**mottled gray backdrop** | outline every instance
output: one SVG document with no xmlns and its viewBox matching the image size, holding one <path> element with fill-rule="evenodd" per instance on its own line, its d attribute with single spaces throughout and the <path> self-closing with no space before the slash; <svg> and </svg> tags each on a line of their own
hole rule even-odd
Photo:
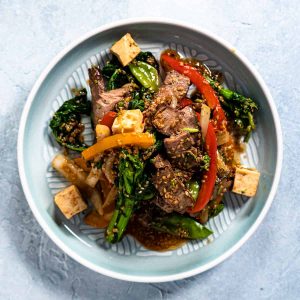
<svg viewBox="0 0 300 300">
<path fill-rule="evenodd" d="M 0 0 L 0 156 L 1 160 L 0 177 L 0 299 L 192 299 L 300 299 L 300 182 L 299 178 L 300 90 L 299 82 L 300 16 L 299 2 L 295 0 L 283 1 L 252 1 L 226 0 L 220 1 L 180 0 L 166 1 L 146 0 L 56 1 Z M 284 134 L 284 154 L 283 171 L 279 189 L 271 209 L 263 223 L 251 239 L 232 257 L 217 267 L 205 273 L 185 280 L 159 284 L 141 284 L 118 281 L 92 272 L 68 257 L 52 243 L 36 222 L 25 200 L 18 175 L 16 148 L 19 119 L 28 94 L 38 76 L 52 58 L 75 38 L 100 25 L 124 18 L 143 16 L 162 16 L 190 22 L 208 29 L 226 39 L 245 54 L 263 76 L 273 95 L 280 115 Z"/>
</svg>

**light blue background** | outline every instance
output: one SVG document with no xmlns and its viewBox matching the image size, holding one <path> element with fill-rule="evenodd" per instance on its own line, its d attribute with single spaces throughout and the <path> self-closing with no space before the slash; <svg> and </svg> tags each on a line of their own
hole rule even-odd
<svg viewBox="0 0 300 300">
<path fill-rule="evenodd" d="M 297 0 L 281 1 L 196 1 L 117 0 L 95 1 L 0 1 L 0 155 L 1 159 L 0 178 L 0 299 L 188 299 L 300 299 L 300 211 L 299 207 L 300 183 L 299 177 L 300 95 L 299 77 L 300 21 L 300 5 Z M 124 18 L 142 16 L 166 17 L 186 21 L 210 30 L 226 39 L 248 57 L 262 75 L 271 91 L 280 115 L 284 136 L 284 161 L 280 186 L 271 209 L 263 223 L 251 239 L 233 256 L 217 267 L 205 273 L 185 280 L 159 284 L 146 284 L 122 282 L 94 273 L 70 259 L 50 241 L 35 220 L 24 197 L 18 176 L 16 152 L 17 131 L 22 109 L 30 90 L 38 76 L 52 58 L 74 39 L 94 28 L 112 21 Z"/>
</svg>

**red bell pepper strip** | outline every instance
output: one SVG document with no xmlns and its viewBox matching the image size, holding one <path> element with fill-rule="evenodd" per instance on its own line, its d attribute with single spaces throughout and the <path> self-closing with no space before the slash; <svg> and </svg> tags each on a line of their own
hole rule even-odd
<svg viewBox="0 0 300 300">
<path fill-rule="evenodd" d="M 196 213 L 202 210 L 207 204 L 211 198 L 214 188 L 216 180 L 217 174 L 217 141 L 213 125 L 209 122 L 208 128 L 205 140 L 205 147 L 208 154 L 210 158 L 209 170 L 205 172 L 203 177 L 204 181 L 201 186 L 196 202 L 193 208 L 188 212 L 192 213 Z M 196 113 L 199 121 L 200 119 L 200 114 Z"/>
<path fill-rule="evenodd" d="M 218 98 L 215 92 L 209 83 L 199 71 L 194 67 L 180 60 L 170 56 L 167 54 L 162 54 L 161 59 L 166 63 L 173 69 L 181 74 L 187 76 L 205 98 L 209 107 L 215 110 L 213 115 L 216 122 L 217 128 L 221 130 L 226 128 L 226 119 L 225 114 L 221 106 Z"/>
<path fill-rule="evenodd" d="M 117 116 L 117 113 L 113 111 L 110 111 L 106 113 L 99 123 L 102 125 L 105 125 L 109 127 L 110 129 L 112 126 L 114 121 Z"/>
<path fill-rule="evenodd" d="M 184 108 L 185 107 L 193 104 L 193 101 L 190 99 L 188 98 L 184 98 L 180 100 L 179 104 L 181 108 Z"/>
</svg>

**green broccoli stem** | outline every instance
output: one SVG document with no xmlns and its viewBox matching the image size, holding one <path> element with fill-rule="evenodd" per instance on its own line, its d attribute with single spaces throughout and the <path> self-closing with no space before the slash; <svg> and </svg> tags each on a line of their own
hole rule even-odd
<svg viewBox="0 0 300 300">
<path fill-rule="evenodd" d="M 117 230 L 114 229 L 117 228 L 117 222 L 121 213 L 119 209 L 115 209 L 114 212 L 114 213 L 106 230 L 106 239 L 108 242 L 113 243 L 117 242 L 118 238 L 117 234 Z"/>
<path fill-rule="evenodd" d="M 245 101 L 249 99 L 242 95 L 236 92 L 229 89 L 224 88 L 223 86 L 216 81 L 207 76 L 205 76 L 206 79 L 213 88 L 218 91 L 221 96 L 222 96 L 227 100 L 234 100 Z"/>
<path fill-rule="evenodd" d="M 115 210 L 111 220 L 107 229 L 107 231 L 106 240 L 111 243 L 115 243 L 121 240 L 122 237 L 130 219 L 132 215 L 135 204 L 136 201 L 134 199 L 127 197 L 126 196 L 123 202 L 122 200 L 124 199 L 118 198 L 118 201 L 122 202 L 121 203 L 117 203 L 117 208 Z"/>
<path fill-rule="evenodd" d="M 234 91 L 225 88 L 220 84 L 209 77 L 205 76 L 206 79 L 209 83 L 219 94 L 219 95 L 223 97 L 223 101 L 220 101 L 221 105 L 227 113 L 231 116 L 238 127 L 243 130 L 244 136 L 244 141 L 248 142 L 252 132 L 255 128 L 254 118 L 253 114 L 258 108 L 257 104 L 250 98 L 244 96 Z"/>
<path fill-rule="evenodd" d="M 117 201 L 116 206 L 112 219 L 111 219 L 106 232 L 106 240 L 111 243 L 115 243 L 121 240 L 130 219 L 137 204 L 139 200 L 139 188 L 142 181 L 144 177 L 144 170 L 145 166 L 144 162 L 140 159 L 139 154 L 129 154 L 125 149 L 121 153 L 121 157 L 119 163 L 118 172 L 119 170 L 118 187 L 119 193 Z"/>
</svg>

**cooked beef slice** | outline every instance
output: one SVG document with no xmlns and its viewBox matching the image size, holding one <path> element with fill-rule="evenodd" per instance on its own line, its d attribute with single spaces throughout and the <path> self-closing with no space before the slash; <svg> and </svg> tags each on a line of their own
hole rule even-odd
<svg viewBox="0 0 300 300">
<path fill-rule="evenodd" d="M 192 177 L 195 173 L 196 172 L 184 170 L 176 168 L 173 168 L 175 176 L 179 178 L 180 178 L 181 181 L 185 184 L 187 182 L 192 179 Z"/>
<path fill-rule="evenodd" d="M 156 195 L 156 197 L 152 200 L 159 208 L 168 213 L 170 213 L 174 211 L 174 209 L 172 205 L 171 205 L 163 199 L 160 195 Z"/>
<path fill-rule="evenodd" d="M 152 123 L 159 132 L 165 135 L 171 135 L 176 133 L 178 129 L 179 123 L 179 111 L 170 107 L 166 106 L 164 106 L 159 109 L 154 116 Z"/>
<path fill-rule="evenodd" d="M 164 139 L 164 146 L 166 150 L 168 156 L 172 164 L 173 165 L 180 169 L 187 170 L 195 170 L 199 169 L 201 164 L 202 158 L 202 153 L 199 147 L 196 143 L 197 140 L 187 131 L 184 131 L 179 134 Z"/>
<path fill-rule="evenodd" d="M 88 70 L 89 76 L 89 83 L 91 92 L 92 100 L 92 105 L 93 121 L 94 125 L 96 125 L 99 118 L 100 112 L 100 108 L 98 104 L 97 103 L 98 99 L 100 99 L 100 95 L 104 92 L 105 88 L 105 84 L 104 81 L 100 68 L 96 67 L 93 67 Z"/>
<path fill-rule="evenodd" d="M 162 106 L 155 114 L 153 118 L 152 123 L 157 130 L 161 133 L 168 136 L 177 134 L 181 132 L 183 128 L 196 128 L 198 127 L 195 113 L 191 107 L 186 107 L 180 110 L 171 108 L 170 106 Z"/>
<path fill-rule="evenodd" d="M 149 107 L 145 112 L 145 116 L 150 118 L 157 110 L 161 105 L 169 106 L 169 105 L 173 108 L 177 107 L 177 102 L 186 95 L 190 84 L 189 78 L 173 70 L 168 72 L 162 85 L 159 89 L 153 101 Z"/>
<path fill-rule="evenodd" d="M 184 75 L 181 74 L 176 71 L 173 70 L 167 73 L 165 78 L 164 83 L 165 86 L 169 86 L 171 87 L 175 97 L 178 99 L 179 99 L 183 98 L 186 94 L 190 84 L 190 82 L 189 78 Z"/>
<path fill-rule="evenodd" d="M 98 122 L 98 121 L 102 119 L 105 114 L 110 111 L 113 110 L 115 105 L 126 97 L 132 90 L 132 84 L 127 84 L 120 88 L 108 91 L 105 91 L 104 86 L 105 88 L 104 80 L 101 71 L 98 67 L 93 67 L 88 70 L 89 72 L 89 82 L 91 90 L 92 98 L 93 118 L 93 122 L 95 126 Z"/>
<path fill-rule="evenodd" d="M 158 154 L 154 159 L 154 164 L 156 171 L 152 178 L 152 181 L 160 196 L 155 201 L 158 206 L 167 212 L 175 211 L 181 213 L 185 213 L 189 209 L 193 207 L 194 202 L 192 197 L 188 190 L 185 187 L 183 183 L 175 174 L 169 161 L 164 159 Z"/>
<path fill-rule="evenodd" d="M 190 106 L 187 106 L 180 110 L 181 129 L 182 128 L 198 128 L 197 119 L 195 112 Z"/>
</svg>

